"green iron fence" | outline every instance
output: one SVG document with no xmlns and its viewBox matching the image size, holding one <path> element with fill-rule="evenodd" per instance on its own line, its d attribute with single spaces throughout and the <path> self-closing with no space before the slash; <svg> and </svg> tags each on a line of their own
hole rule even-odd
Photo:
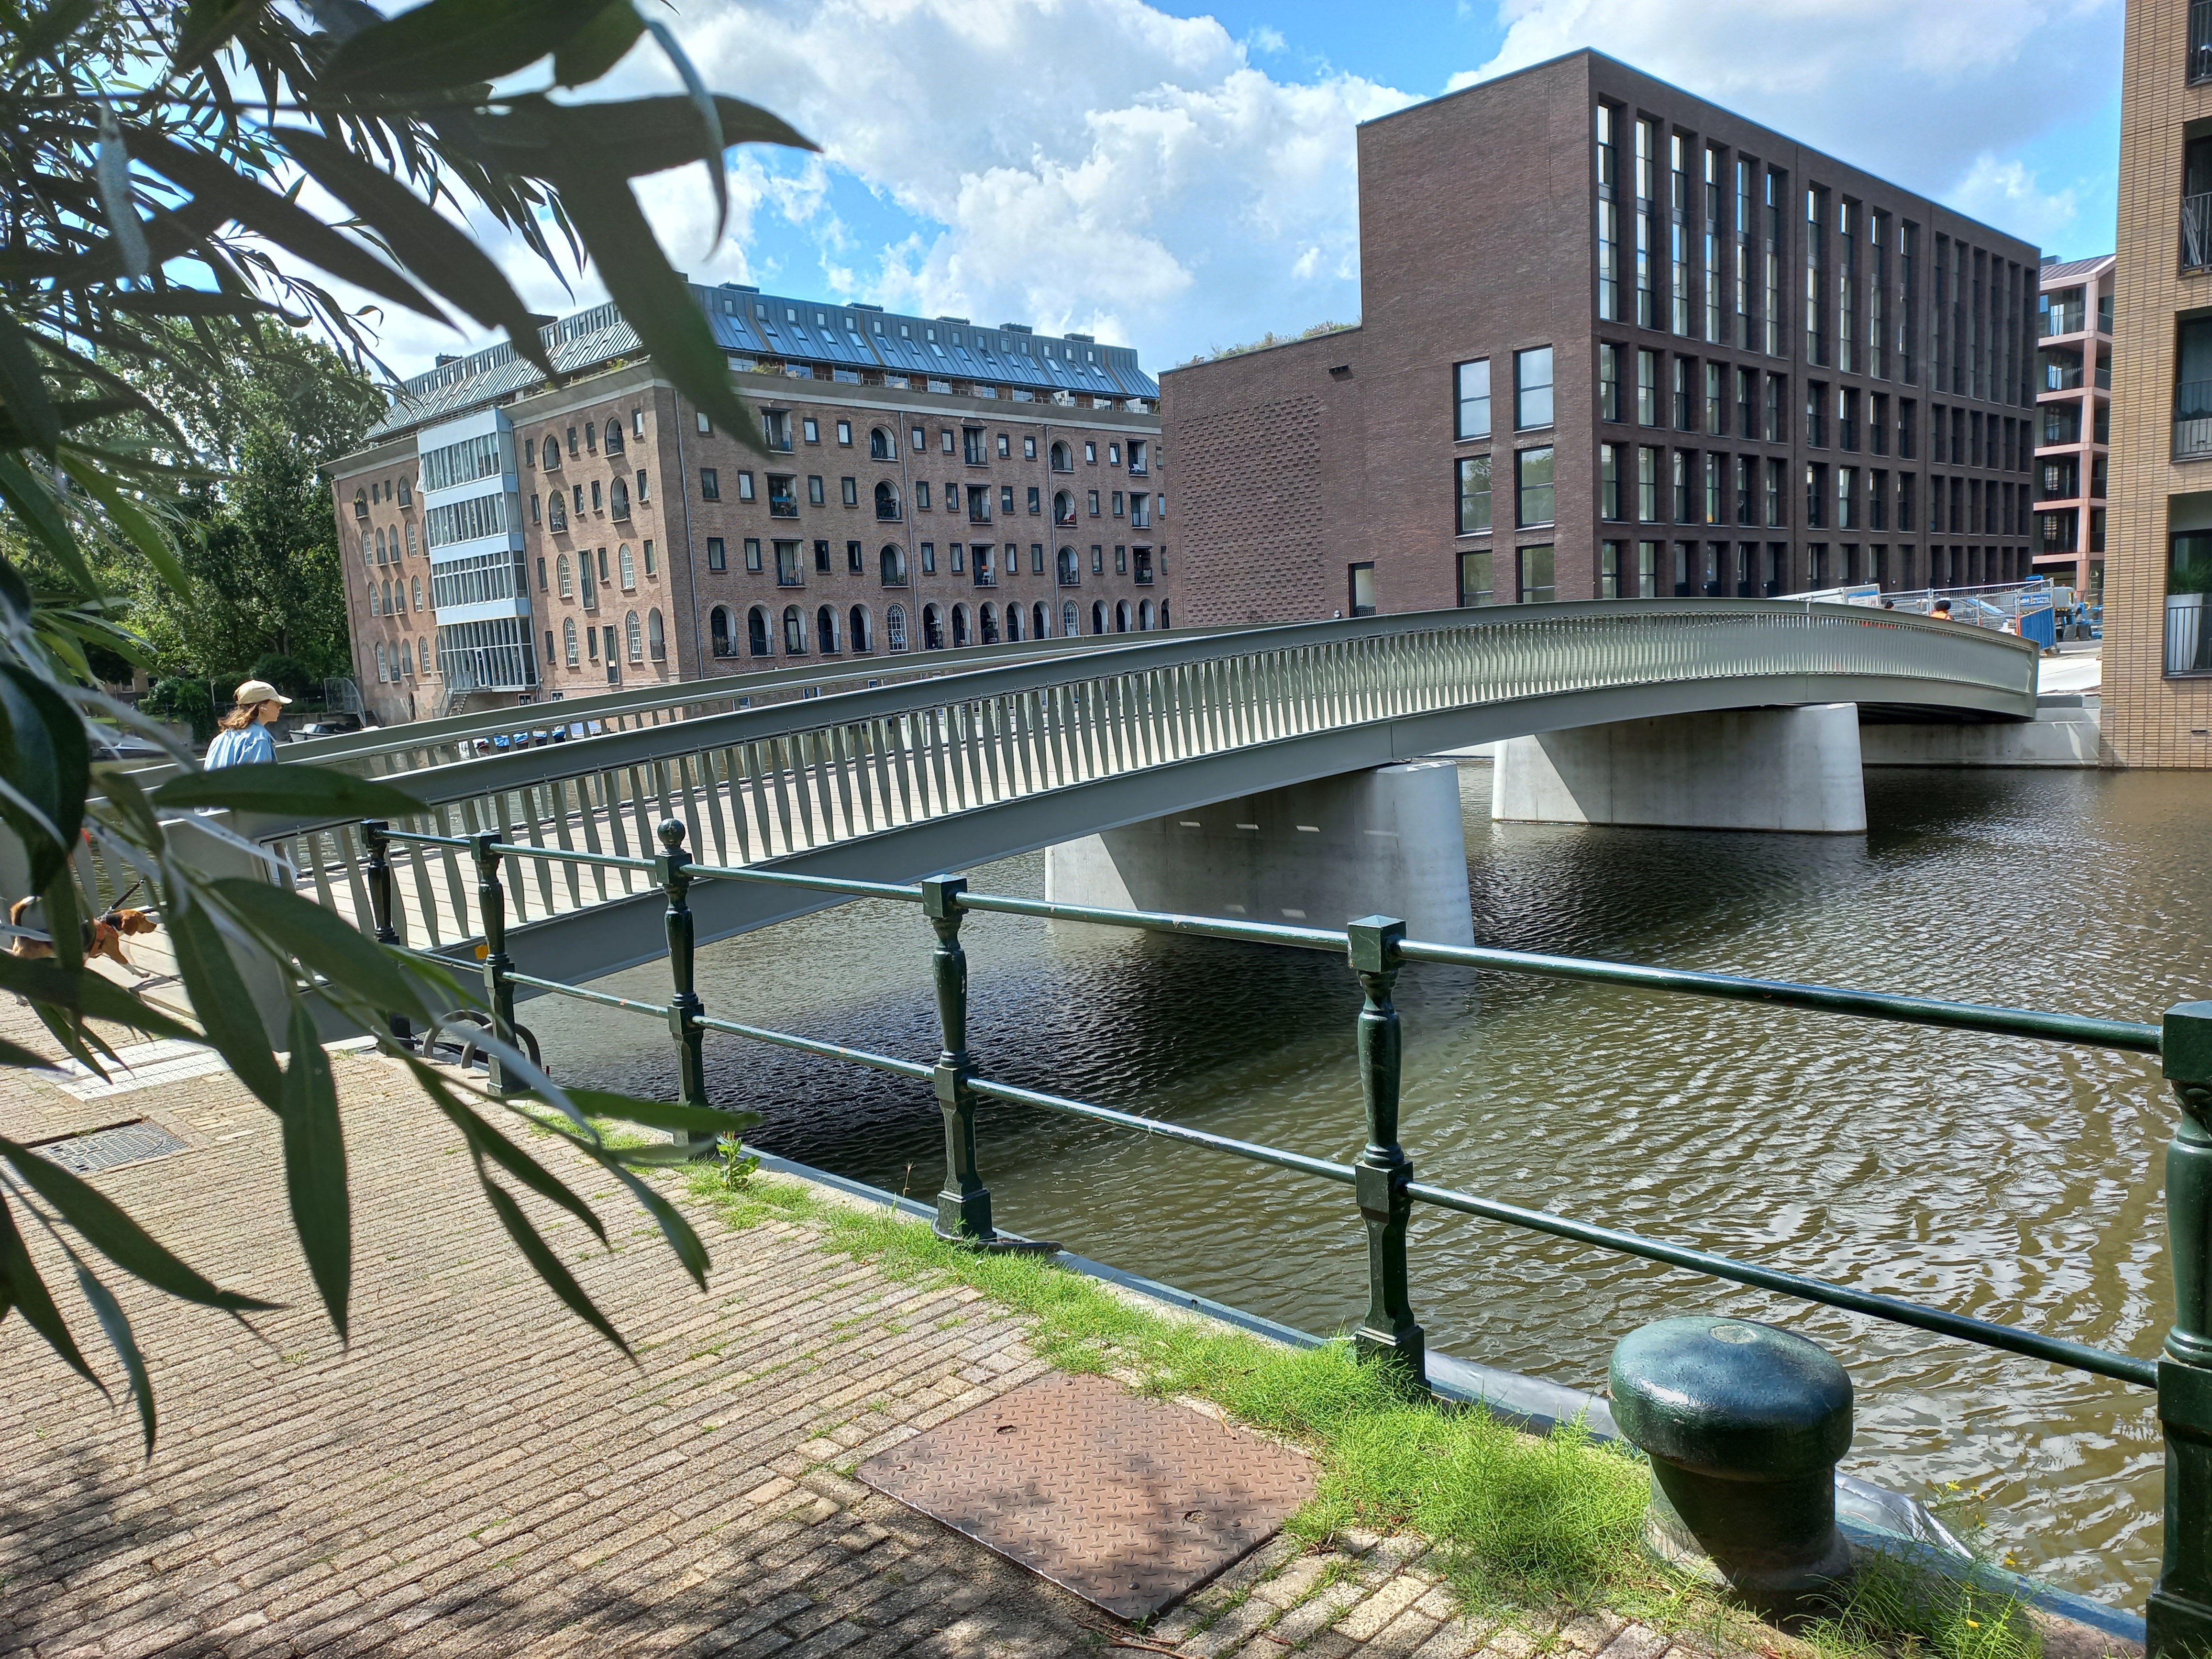
<svg viewBox="0 0 2212 1659">
<path fill-rule="evenodd" d="M 2212 1001 L 2179 1004 L 2154 1024 L 1406 939 L 1402 922 L 1375 915 L 1338 930 L 1077 906 L 975 892 L 956 876 L 897 884 L 695 863 L 685 848 L 685 825 L 672 817 L 658 827 L 663 854 L 644 860 L 503 841 L 491 832 L 459 838 L 404 831 L 377 820 L 358 826 L 376 938 L 395 946 L 392 845 L 448 849 L 474 863 L 486 1002 L 495 1030 L 512 1040 L 518 986 L 662 1019 L 678 1048 L 682 1101 L 707 1107 L 703 1039 L 712 1031 L 888 1073 L 933 1085 L 944 1122 L 945 1172 L 933 1224 L 940 1236 L 981 1248 L 1023 1248 L 997 1233 L 977 1152 L 977 1102 L 988 1099 L 1060 1114 L 1349 1186 L 1368 1241 L 1369 1307 L 1352 1339 L 1362 1358 L 1393 1368 L 1410 1389 L 1426 1388 L 1425 1338 L 1412 1306 L 1407 1228 L 1418 1203 L 1833 1307 L 2154 1390 L 2166 1448 L 2164 1561 L 2146 1611 L 2153 1659 L 2212 1651 Z M 1413 963 L 1446 963 L 2158 1055 L 2181 1109 L 2166 1156 L 2166 1193 L 2176 1313 L 2160 1358 L 2149 1359 L 1420 1182 L 1400 1139 L 1401 1028 L 1393 993 L 1400 972 Z M 959 929 L 969 912 L 1015 915 L 1345 954 L 1364 995 L 1354 1033 L 1368 1137 L 1359 1158 L 1347 1164 L 993 1080 L 976 1073 L 968 1043 L 968 967 Z M 695 988 L 691 886 L 726 879 L 918 904 L 934 934 L 932 965 L 942 1043 L 933 1062 L 903 1059 L 708 1015 Z M 506 860 L 607 866 L 642 873 L 664 892 L 672 995 L 656 1005 L 518 972 L 507 953 Z M 496 1055 L 489 1061 L 491 1088 L 511 1089 Z"/>
</svg>

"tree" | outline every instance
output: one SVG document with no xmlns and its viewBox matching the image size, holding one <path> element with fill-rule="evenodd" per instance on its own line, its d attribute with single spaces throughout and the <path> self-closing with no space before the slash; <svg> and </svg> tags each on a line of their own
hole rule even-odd
<svg viewBox="0 0 2212 1659">
<path fill-rule="evenodd" d="M 289 1212 L 320 1298 L 341 1337 L 348 1332 L 351 1245 L 342 1109 L 308 1005 L 318 996 L 372 1033 L 394 1012 L 421 1020 L 465 994 L 436 965 L 368 940 L 278 880 L 212 876 L 168 826 L 213 808 L 401 817 L 419 805 L 393 786 L 292 765 L 201 773 L 172 744 L 184 773 L 150 792 L 89 758 L 87 722 L 112 720 L 167 744 L 167 733 L 99 690 L 88 646 L 146 662 L 149 644 L 121 619 L 131 591 L 157 586 L 179 610 L 233 603 L 193 545 L 194 528 L 225 514 L 251 557 L 307 539 L 298 469 L 258 437 L 256 393 L 222 399 L 204 421 L 163 404 L 161 385 L 221 386 L 258 346 L 319 337 L 356 364 L 369 352 L 373 313 L 351 313 L 321 285 L 331 277 L 443 322 L 451 310 L 507 334 L 520 355 L 554 374 L 530 313 L 498 267 L 439 206 L 483 215 L 547 261 L 589 258 L 655 362 L 725 431 L 754 430 L 709 331 L 637 206 L 633 178 L 702 161 L 725 209 L 724 150 L 740 141 L 811 147 L 773 115 L 705 89 L 666 24 L 624 0 L 434 0 L 388 19 L 362 2 L 52 0 L 40 12 L 0 6 L 0 820 L 19 844 L 55 948 L 49 961 L 0 957 L 0 988 L 28 998 L 55 1040 L 96 1070 L 105 1051 L 91 1021 L 209 1042 L 282 1123 Z M 149 1453 L 157 1421 L 143 1358 L 95 1260 L 175 1296 L 242 1315 L 265 1305 L 181 1262 L 92 1187 L 26 1147 L 0 1138 L 0 1319 L 19 1311 L 61 1361 L 99 1383 L 22 1241 L 25 1226 L 45 1228 L 71 1261 L 80 1295 L 129 1376 Z M 72 855 L 82 837 L 146 881 L 161 906 L 202 1031 L 197 1033 L 84 969 Z M 503 1103 L 458 1084 L 392 1043 L 420 1082 L 428 1108 L 462 1133 L 489 1204 L 540 1277 L 578 1316 L 621 1345 L 512 1196 L 524 1188 L 605 1233 L 590 1207 L 499 1126 Z M 673 1130 L 728 1131 L 727 1115 L 556 1087 L 508 1042 L 492 1040 L 570 1144 L 629 1188 L 702 1285 L 706 1254 L 682 1217 L 634 1173 L 653 1153 L 611 1146 L 594 1126 L 603 1115 Z M 682 75 L 687 95 L 568 103 L 549 94 L 595 83 L 649 33 Z M 253 1018 L 226 939 L 246 939 L 286 967 L 291 1009 L 283 1059 Z M 313 403 L 329 380 L 310 373 L 272 399 L 340 430 L 347 412 Z M 295 187 L 310 180 L 346 210 L 335 223 L 304 210 Z M 40 1064 L 29 1050 L 0 1044 L 0 1065 Z M 523 90 L 493 87 L 547 67 Z"/>
</svg>

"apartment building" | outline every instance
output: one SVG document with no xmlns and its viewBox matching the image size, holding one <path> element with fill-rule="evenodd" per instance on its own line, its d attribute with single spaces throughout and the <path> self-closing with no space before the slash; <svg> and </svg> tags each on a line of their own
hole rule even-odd
<svg viewBox="0 0 2212 1659">
<path fill-rule="evenodd" d="M 2203 623 L 2212 582 L 2212 7 L 2175 0 L 2135 0 L 2126 12 L 2113 339 L 2110 523 L 2104 592 L 2103 738 L 2107 762 L 2131 766 L 2212 766 L 2212 631 Z"/>
<path fill-rule="evenodd" d="M 1187 507 L 1171 586 L 1179 617 L 1200 623 L 1636 595 L 1770 595 L 1859 582 L 1902 588 L 2018 580 L 2032 568 L 2037 249 L 1595 52 L 1583 51 L 1364 124 L 1358 131 L 1363 321 L 1355 328 L 1166 372 L 1162 422 Z"/>
<path fill-rule="evenodd" d="M 691 680 L 772 666 L 1169 626 L 1163 459 L 1153 383 L 1131 349 L 1066 336 L 776 295 L 732 284 L 693 289 L 762 428 L 754 443 L 719 429 L 658 372 L 611 305 L 549 324 L 544 337 L 563 380 L 553 386 L 507 344 L 440 363 L 405 382 L 363 449 L 330 468 L 340 522 L 356 678 L 370 708 L 386 723 L 646 682 Z"/>
<path fill-rule="evenodd" d="M 2041 268 L 2036 386 L 2038 418 L 2035 572 L 2094 601 L 2102 592 L 2106 534 L 2115 256 L 2066 262 L 2047 259 Z"/>
</svg>

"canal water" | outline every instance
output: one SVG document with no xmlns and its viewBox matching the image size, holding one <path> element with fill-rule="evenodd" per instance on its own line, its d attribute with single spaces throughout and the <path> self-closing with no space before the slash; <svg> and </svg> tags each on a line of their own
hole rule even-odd
<svg viewBox="0 0 2212 1659">
<path fill-rule="evenodd" d="M 1415 964 L 1398 987 L 1406 1037 L 1403 1139 L 1424 1179 L 2143 1355 L 2156 1353 L 2169 1310 L 2159 1163 L 2172 1114 L 2153 1063 L 2142 1057 Z M 2182 774 L 1870 771 L 1863 838 L 1492 824 L 1486 766 L 1462 769 L 1476 939 L 1488 944 L 2141 1019 L 2212 988 L 2212 821 L 2203 779 Z M 2078 1589 L 2136 1606 L 2157 1572 L 2161 1449 L 2147 1392 L 1466 1218 L 1416 1210 L 1411 1251 L 1415 1306 L 1435 1348 L 1597 1390 L 1614 1340 L 1644 1321 L 1692 1310 L 1774 1320 L 1828 1346 L 1854 1375 L 1859 1415 L 1848 1468 L 1921 1497 L 2013 1564 Z M 1352 1036 L 1359 994 L 1340 959 L 1303 952 L 983 915 L 968 921 L 974 1049 L 992 1077 L 1344 1160 L 1364 1141 Z M 1000 1225 L 1316 1332 L 1346 1328 L 1364 1310 L 1364 1237 L 1346 1189 L 1101 1127 L 985 1103 L 981 1155 Z M 710 1012 L 926 1060 L 937 1048 L 926 923 L 914 907 L 862 902 L 702 951 L 699 986 Z M 716 1102 L 765 1111 L 764 1147 L 890 1189 L 932 1195 L 941 1170 L 939 1121 L 927 1086 L 713 1036 L 708 1066 Z M 665 1096 L 675 1079 L 665 1036 L 634 1015 L 531 1004 L 557 1075 Z M 1042 854 L 971 871 L 976 889 L 1041 896 Z M 659 1000 L 665 972 L 654 964 L 606 986 Z"/>
</svg>

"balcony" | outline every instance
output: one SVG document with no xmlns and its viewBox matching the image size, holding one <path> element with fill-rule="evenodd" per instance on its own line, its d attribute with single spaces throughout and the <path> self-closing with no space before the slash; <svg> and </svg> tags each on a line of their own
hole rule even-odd
<svg viewBox="0 0 2212 1659">
<path fill-rule="evenodd" d="M 2212 380 L 2178 385 L 2173 420 L 2173 458 L 2176 462 L 2212 459 Z"/>
<path fill-rule="evenodd" d="M 2080 333 L 2083 331 L 2086 322 L 2086 309 L 2079 304 L 2060 307 L 2055 307 L 2043 313 L 2040 318 L 2040 337 L 2049 338 Z"/>
<path fill-rule="evenodd" d="M 2184 197 L 2181 206 L 2181 268 L 2185 272 L 2202 270 L 2212 266 L 2212 191 Z"/>
<path fill-rule="evenodd" d="M 2191 5 L 2186 75 L 2188 83 L 2192 85 L 2212 81 L 2212 0 L 2197 0 Z"/>
</svg>

